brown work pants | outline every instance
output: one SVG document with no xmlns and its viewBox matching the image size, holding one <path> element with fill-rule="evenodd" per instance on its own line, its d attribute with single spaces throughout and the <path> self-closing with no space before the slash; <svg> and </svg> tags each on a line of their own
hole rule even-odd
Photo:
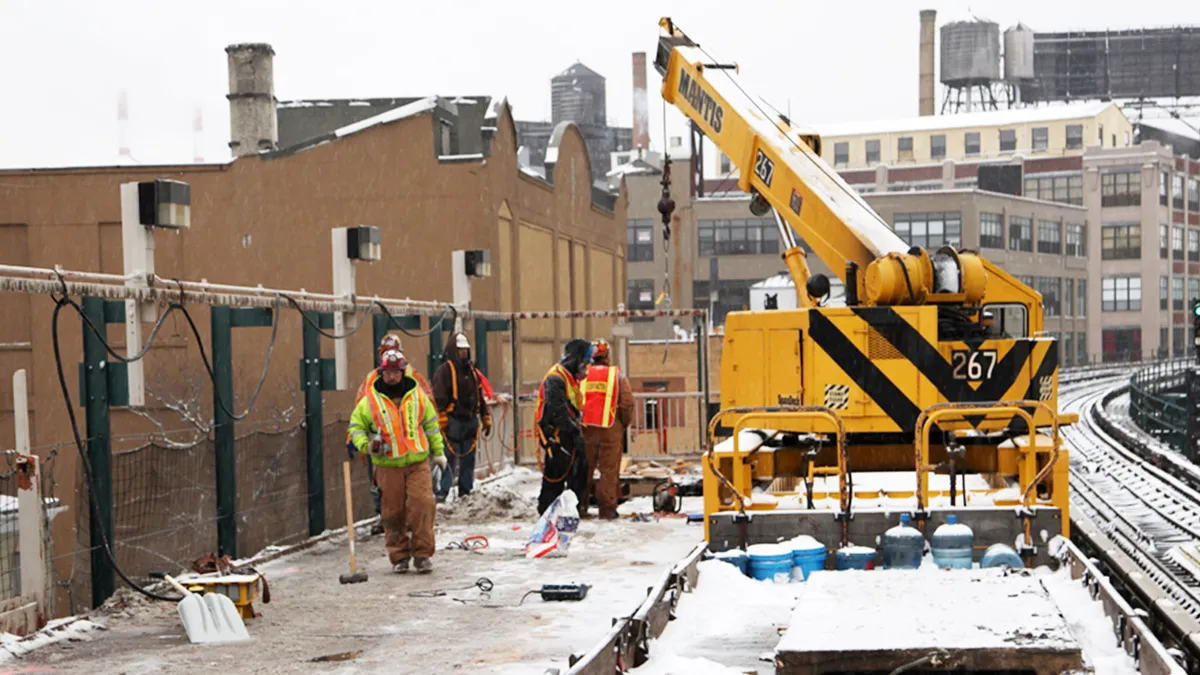
<svg viewBox="0 0 1200 675">
<path fill-rule="evenodd" d="M 615 514 L 619 496 L 619 473 L 623 443 L 624 429 L 621 424 L 615 423 L 610 428 L 584 426 L 583 430 L 588 461 L 587 489 L 589 496 L 594 495 L 601 516 Z M 599 479 L 593 478 L 598 470 Z M 582 513 L 586 504 L 580 506 Z"/>
<path fill-rule="evenodd" d="M 375 466 L 375 480 L 381 492 L 381 519 L 385 529 L 385 543 L 390 562 L 394 564 L 406 560 L 411 556 L 419 558 L 431 558 L 435 551 L 434 528 L 436 507 L 432 484 L 431 468 L 427 460 L 412 465 L 401 467 Z M 412 531 L 411 539 L 409 533 L 410 527 Z"/>
</svg>

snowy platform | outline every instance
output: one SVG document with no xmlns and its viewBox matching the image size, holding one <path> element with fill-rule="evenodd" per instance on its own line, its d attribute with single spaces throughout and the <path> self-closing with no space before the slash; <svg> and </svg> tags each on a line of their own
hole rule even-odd
<svg viewBox="0 0 1200 675">
<path fill-rule="evenodd" d="M 924 570 L 882 570 L 866 572 L 817 572 L 809 578 L 776 653 L 777 675 L 815 675 L 821 673 L 889 671 L 929 656 L 934 660 L 920 665 L 918 670 L 1013 670 L 1045 674 L 1066 672 L 1083 668 L 1081 649 L 1054 602 L 1036 577 L 1023 574 L 1005 574 L 999 570 L 928 571 Z"/>
</svg>

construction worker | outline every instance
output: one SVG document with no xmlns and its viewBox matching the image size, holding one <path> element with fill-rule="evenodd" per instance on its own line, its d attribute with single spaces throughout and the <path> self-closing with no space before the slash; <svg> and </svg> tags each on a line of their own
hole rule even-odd
<svg viewBox="0 0 1200 675">
<path fill-rule="evenodd" d="M 610 365 L 611 352 L 607 340 L 599 339 L 593 342 L 593 363 L 583 384 L 584 402 L 582 421 L 588 465 L 587 473 L 588 495 L 595 495 L 601 519 L 611 520 L 617 518 L 618 483 L 621 457 L 626 429 L 634 420 L 634 396 L 627 379 L 617 366 Z M 581 516 L 586 517 L 586 501 L 580 507 Z M 594 474 L 599 471 L 599 482 L 593 482 Z"/>
<path fill-rule="evenodd" d="M 355 409 L 350 422 L 350 433 L 357 451 L 370 454 L 381 495 L 381 519 L 385 528 L 385 544 L 394 572 L 403 573 L 409 571 L 410 557 L 418 574 L 432 572 L 431 558 L 434 553 L 434 530 L 435 504 L 429 458 L 444 470 L 447 464 L 444 452 L 444 442 L 433 403 L 420 385 L 402 352 L 392 348 L 380 357 L 379 375 Z"/>
<path fill-rule="evenodd" d="M 440 428 L 448 443 L 449 469 L 443 472 L 436 493 L 438 502 L 444 502 L 458 473 L 459 498 L 470 494 L 473 487 L 477 445 L 481 434 L 485 436 L 491 433 L 491 420 L 481 383 L 481 375 L 471 360 L 471 345 L 464 333 L 454 333 L 447 342 L 446 351 L 449 357 L 437 370 L 433 377 L 433 398 L 438 410 Z"/>
<path fill-rule="evenodd" d="M 544 377 L 539 388 L 535 416 L 535 427 L 542 450 L 542 463 L 543 476 L 538 503 L 538 514 L 544 513 L 566 487 L 575 492 L 581 507 L 585 506 L 587 495 L 587 461 L 580 417 L 583 407 L 583 397 L 580 382 L 586 377 L 592 356 L 592 346 L 588 341 L 576 338 L 566 344 L 563 355 Z"/>
</svg>

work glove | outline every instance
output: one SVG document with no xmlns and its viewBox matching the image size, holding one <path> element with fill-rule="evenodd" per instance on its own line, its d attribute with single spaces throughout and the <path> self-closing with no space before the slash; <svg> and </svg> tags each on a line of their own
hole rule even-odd
<svg viewBox="0 0 1200 675">
<path fill-rule="evenodd" d="M 358 451 L 352 441 L 346 444 L 348 459 L 351 461 L 353 461 L 358 453 Z"/>
<path fill-rule="evenodd" d="M 370 453 L 375 456 L 378 456 L 383 454 L 385 446 L 383 439 L 379 436 L 372 437 L 370 444 Z"/>
<path fill-rule="evenodd" d="M 433 463 L 437 466 L 444 471 L 448 465 L 448 461 L 445 455 L 437 455 L 433 457 Z"/>
<path fill-rule="evenodd" d="M 483 436 L 490 437 L 492 429 L 492 424 L 491 419 L 489 415 L 484 415 L 481 420 Z"/>
</svg>

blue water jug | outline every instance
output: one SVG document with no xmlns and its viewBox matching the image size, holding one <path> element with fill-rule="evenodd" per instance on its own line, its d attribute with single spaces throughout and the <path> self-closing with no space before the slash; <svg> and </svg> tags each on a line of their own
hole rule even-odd
<svg viewBox="0 0 1200 675">
<path fill-rule="evenodd" d="M 882 567 L 887 568 L 919 568 L 923 557 L 925 541 L 921 532 L 910 525 L 910 515 L 901 513 L 900 524 L 887 530 L 882 537 Z"/>
<path fill-rule="evenodd" d="M 826 547 L 814 538 L 806 535 L 801 535 L 788 542 L 792 549 L 792 568 L 791 573 L 792 581 L 805 581 L 812 572 L 824 569 L 827 556 Z"/>
<path fill-rule="evenodd" d="M 743 575 L 747 575 L 749 559 L 745 551 L 738 549 L 731 549 L 733 550 L 719 552 L 714 555 L 714 558 L 730 564 L 737 568 Z"/>
<path fill-rule="evenodd" d="M 876 552 L 873 548 L 858 546 L 850 546 L 836 551 L 836 564 L 838 570 L 870 570 L 874 569 L 874 563 L 876 556 Z"/>
<path fill-rule="evenodd" d="M 788 547 L 777 544 L 758 544 L 747 547 L 747 551 L 749 558 L 749 571 L 752 578 L 783 583 L 789 582 L 791 578 L 792 556 L 792 550 Z"/>
<path fill-rule="evenodd" d="M 1024 562 L 1013 548 L 1001 543 L 997 543 L 990 546 L 985 552 L 980 563 L 980 568 L 991 568 L 1005 566 L 1015 569 L 1020 569 L 1024 568 Z"/>
<path fill-rule="evenodd" d="M 973 565 L 973 532 L 970 527 L 964 524 L 958 523 L 955 515 L 948 515 L 945 523 L 937 528 L 931 537 L 931 548 L 934 561 L 939 568 L 946 569 L 971 569 Z"/>
</svg>

